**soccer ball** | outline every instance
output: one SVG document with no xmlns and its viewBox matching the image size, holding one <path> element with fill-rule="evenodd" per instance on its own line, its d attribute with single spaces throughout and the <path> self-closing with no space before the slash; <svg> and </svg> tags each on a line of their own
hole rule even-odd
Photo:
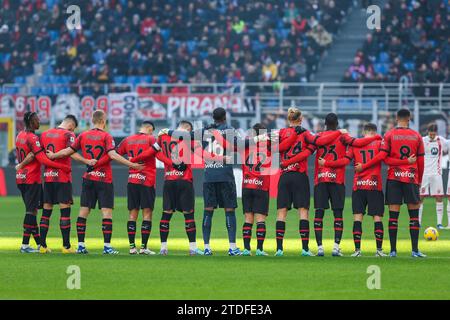
<svg viewBox="0 0 450 320">
<path fill-rule="evenodd" d="M 424 238 L 429 241 L 436 241 L 438 239 L 439 235 L 439 233 L 437 229 L 433 227 L 428 227 L 424 232 Z"/>
</svg>

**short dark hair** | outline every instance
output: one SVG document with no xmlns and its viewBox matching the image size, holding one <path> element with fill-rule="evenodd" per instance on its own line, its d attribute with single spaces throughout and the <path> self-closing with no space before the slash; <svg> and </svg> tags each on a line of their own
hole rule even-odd
<svg viewBox="0 0 450 320">
<path fill-rule="evenodd" d="M 428 125 L 428 132 L 436 132 L 438 131 L 438 127 L 436 123 L 432 123 Z"/>
<path fill-rule="evenodd" d="M 338 125 L 338 118 L 336 114 L 334 113 L 330 113 L 326 115 L 325 119 L 325 123 L 328 129 L 336 129 Z"/>
<path fill-rule="evenodd" d="M 377 125 L 373 123 L 366 123 L 363 128 L 364 131 L 375 132 L 377 132 Z"/>
<path fill-rule="evenodd" d="M 411 117 L 411 112 L 407 109 L 404 108 L 397 111 L 397 118 L 400 119 L 406 119 Z"/>
<path fill-rule="evenodd" d="M 76 129 L 78 126 L 78 121 L 76 117 L 74 115 L 70 114 L 66 116 L 63 121 L 72 121 L 75 125 Z"/>
<path fill-rule="evenodd" d="M 255 131 L 256 135 L 259 135 L 262 130 L 267 130 L 267 128 L 264 124 L 260 123 L 255 123 L 257 124 L 253 125 L 252 129 Z"/>
<path fill-rule="evenodd" d="M 31 120 L 34 115 L 36 115 L 36 113 L 34 112 L 29 111 L 25 112 L 25 113 L 23 118 L 24 122 L 26 128 L 30 128 L 31 126 Z"/>
<path fill-rule="evenodd" d="M 214 121 L 219 122 L 225 121 L 226 119 L 226 110 L 224 108 L 220 107 L 213 110 L 213 117 Z"/>
<path fill-rule="evenodd" d="M 180 120 L 177 126 L 177 127 L 184 126 L 184 125 L 189 126 L 192 131 L 193 129 L 193 125 L 190 121 L 184 120 Z"/>
<path fill-rule="evenodd" d="M 155 126 L 153 122 L 149 120 L 146 120 L 142 122 L 141 126 L 152 126 L 153 130 L 155 130 Z"/>
</svg>

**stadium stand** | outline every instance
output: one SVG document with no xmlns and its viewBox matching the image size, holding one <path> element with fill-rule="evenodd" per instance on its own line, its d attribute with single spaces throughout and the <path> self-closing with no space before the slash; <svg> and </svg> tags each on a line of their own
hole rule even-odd
<svg viewBox="0 0 450 320">
<path fill-rule="evenodd" d="M 450 43 L 450 2 L 443 0 L 388 0 L 382 10 L 382 28 L 372 34 L 368 34 L 363 46 L 356 54 L 353 64 L 347 70 L 343 78 L 343 82 L 388 82 L 395 83 L 403 79 L 420 84 L 429 83 L 440 83 L 449 82 Z M 420 97 L 427 95 L 432 97 L 438 95 L 438 87 L 433 87 L 427 94 L 424 87 L 418 86 L 413 94 Z"/>
<path fill-rule="evenodd" d="M 206 1 L 160 0 L 146 1 L 142 0 L 76 1 L 81 8 L 82 30 L 69 32 L 66 27 L 66 8 L 72 2 L 65 0 L 3 0 L 0 6 L 0 83 L 26 83 L 26 76 L 33 74 L 35 62 L 43 65 L 43 71 L 38 83 L 136 83 L 140 82 L 163 83 L 217 83 L 293 81 L 308 82 L 316 70 L 321 57 L 330 45 L 353 2 L 349 0 L 252 1 L 248 0 L 231 1 L 227 0 Z"/>
</svg>

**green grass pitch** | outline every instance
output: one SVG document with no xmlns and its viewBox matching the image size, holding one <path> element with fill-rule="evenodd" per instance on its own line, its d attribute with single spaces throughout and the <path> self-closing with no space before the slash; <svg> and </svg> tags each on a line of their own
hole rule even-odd
<svg viewBox="0 0 450 320">
<path fill-rule="evenodd" d="M 59 209 L 54 210 L 51 222 L 48 242 L 54 253 L 47 255 L 19 253 L 23 215 L 23 205 L 19 197 L 0 198 L 0 299 L 450 299 L 450 230 L 443 230 L 437 242 L 426 242 L 421 233 L 420 248 L 429 258 L 421 260 L 411 259 L 407 214 L 404 208 L 401 214 L 399 236 L 399 257 L 395 259 L 374 258 L 375 249 L 372 218 L 366 217 L 362 242 L 363 258 L 349 258 L 353 248 L 352 233 L 351 200 L 347 199 L 344 222 L 345 226 L 342 245 L 345 257 L 335 258 L 330 256 L 333 236 L 331 212 L 327 211 L 324 228 L 326 257 L 299 257 L 301 245 L 298 233 L 298 217 L 294 211 L 289 212 L 285 242 L 285 257 L 275 258 L 275 201 L 271 201 L 271 213 L 268 218 L 265 250 L 270 253 L 270 257 L 230 257 L 226 256 L 227 238 L 223 211 L 215 211 L 211 244 L 215 255 L 210 257 L 191 257 L 187 255 L 188 245 L 182 214 L 178 214 L 172 219 L 169 237 L 169 256 L 129 256 L 126 230 L 127 212 L 125 198 L 117 198 L 114 219 L 113 245 L 121 251 L 120 256 L 102 256 L 101 215 L 95 210 L 88 221 L 86 241 L 90 254 L 86 256 L 74 255 L 64 255 L 60 254 Z M 157 198 L 149 248 L 159 251 L 159 221 L 161 214 L 161 198 Z M 69 276 L 66 272 L 69 265 L 79 266 L 81 273 L 81 290 L 68 290 L 66 283 Z M 369 290 L 366 283 L 369 276 L 366 269 L 372 265 L 379 266 L 381 273 L 381 290 Z M 435 208 L 433 200 L 428 199 L 425 204 L 423 226 L 435 226 Z M 203 247 L 201 232 L 202 200 L 197 198 L 196 207 L 197 235 L 200 248 Z M 241 234 L 242 214 L 238 208 L 238 245 L 243 248 Z M 385 217 L 385 251 L 390 251 L 387 233 L 387 217 Z M 311 237 L 311 247 L 314 253 L 316 249 L 313 231 Z M 72 210 L 72 224 L 77 214 L 78 204 Z M 76 244 L 75 228 L 72 226 L 72 243 Z M 252 240 L 252 249 L 256 247 L 256 240 Z"/>
</svg>

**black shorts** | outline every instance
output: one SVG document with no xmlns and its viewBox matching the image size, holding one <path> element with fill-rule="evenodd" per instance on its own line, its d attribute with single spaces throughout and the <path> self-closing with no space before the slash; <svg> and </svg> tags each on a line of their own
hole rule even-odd
<svg viewBox="0 0 450 320">
<path fill-rule="evenodd" d="M 192 182 L 184 180 L 165 180 L 163 188 L 163 211 L 171 211 L 190 212 L 194 212 L 195 200 L 195 194 L 193 184 Z"/>
<path fill-rule="evenodd" d="M 128 209 L 129 211 L 137 209 L 137 210 L 142 209 L 153 209 L 155 200 L 155 188 L 139 184 L 128 183 L 127 188 L 127 193 Z"/>
<path fill-rule="evenodd" d="M 314 205 L 316 209 L 326 209 L 330 208 L 330 201 L 331 203 L 331 207 L 333 210 L 338 209 L 344 209 L 345 199 L 345 185 L 341 184 L 333 183 L 318 183 L 314 188 Z"/>
<path fill-rule="evenodd" d="M 72 183 L 68 182 L 67 183 L 55 182 L 45 182 L 43 187 L 44 193 L 44 203 L 53 205 L 60 204 L 66 204 L 73 205 L 72 190 Z"/>
<path fill-rule="evenodd" d="M 43 203 L 43 192 L 42 185 L 36 183 L 34 184 L 18 184 L 17 186 L 21 193 L 24 204 L 25 204 L 26 212 L 33 212 L 37 210 L 42 209 Z"/>
<path fill-rule="evenodd" d="M 304 173 L 296 172 L 288 172 L 282 174 L 279 180 L 278 184 L 277 205 L 277 209 L 286 209 L 290 210 L 292 206 L 296 209 L 303 208 L 309 209 L 310 205 L 310 188 L 308 176 Z"/>
<path fill-rule="evenodd" d="M 237 208 L 237 199 L 236 186 L 234 180 L 229 182 L 205 182 L 203 185 L 203 189 L 204 207 L 206 208 L 210 207 L 215 208 Z"/>
<path fill-rule="evenodd" d="M 354 214 L 366 214 L 366 207 L 367 209 L 367 214 L 371 216 L 384 216 L 384 196 L 382 191 L 376 190 L 355 190 L 352 194 L 352 208 Z"/>
<path fill-rule="evenodd" d="M 420 189 L 419 185 L 392 180 L 387 180 L 386 187 L 386 195 L 385 200 L 387 205 L 401 205 L 402 203 L 409 204 L 418 204 L 420 201 Z"/>
<path fill-rule="evenodd" d="M 269 192 L 267 191 L 255 189 L 243 188 L 242 193 L 242 198 L 243 210 L 244 214 L 249 213 L 262 214 L 267 216 L 269 209 Z"/>
<path fill-rule="evenodd" d="M 112 183 L 108 183 L 83 179 L 81 195 L 80 202 L 80 207 L 87 207 L 91 209 L 95 209 L 98 200 L 98 205 L 99 209 L 105 208 L 114 209 L 114 188 Z"/>
</svg>

